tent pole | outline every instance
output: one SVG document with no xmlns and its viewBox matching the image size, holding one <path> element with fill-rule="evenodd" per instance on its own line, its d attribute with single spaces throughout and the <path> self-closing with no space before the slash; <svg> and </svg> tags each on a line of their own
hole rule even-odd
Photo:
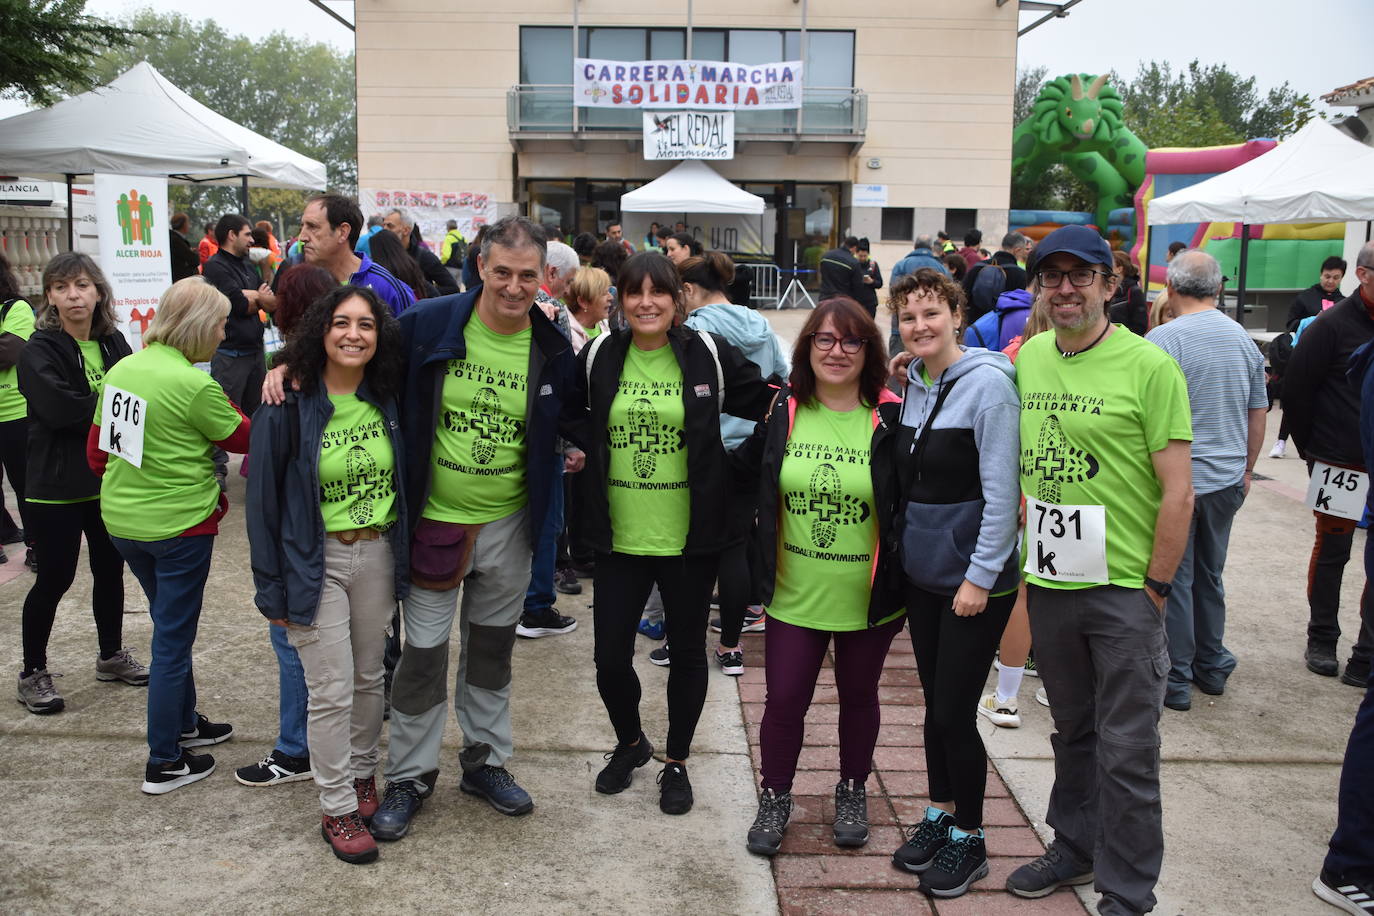
<svg viewBox="0 0 1374 916">
<path fill-rule="evenodd" d="M 73 188 L 74 174 L 67 172 L 66 177 L 67 227 L 67 238 L 68 252 L 75 251 L 74 240 L 74 225 L 75 221 L 73 209 Z"/>
<path fill-rule="evenodd" d="M 246 175 L 241 175 L 241 186 L 240 190 L 241 206 L 242 212 L 245 218 L 248 218 L 249 202 L 249 177 Z"/>
<path fill-rule="evenodd" d="M 1142 255 L 1142 290 L 1147 302 L 1147 325 L 1148 325 L 1150 274 L 1150 257 L 1151 235 L 1150 226 L 1147 219 L 1144 223 L 1144 241 L 1141 247 Z M 1147 326 L 1147 331 L 1151 329 Z"/>
<path fill-rule="evenodd" d="M 1244 300 L 1246 289 L 1246 272 L 1248 259 L 1249 223 L 1241 223 L 1241 238 L 1239 272 L 1237 294 L 1236 321 L 1243 325 Z"/>
</svg>

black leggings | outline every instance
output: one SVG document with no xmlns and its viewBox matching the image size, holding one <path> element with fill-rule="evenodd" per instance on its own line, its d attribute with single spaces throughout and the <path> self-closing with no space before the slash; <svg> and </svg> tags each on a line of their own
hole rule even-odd
<svg viewBox="0 0 1374 916">
<path fill-rule="evenodd" d="M 25 672 L 47 667 L 46 651 L 58 604 L 74 581 L 80 554 L 82 533 L 86 538 L 92 580 L 92 607 L 96 624 L 100 657 L 108 658 L 122 648 L 122 620 L 124 609 L 123 559 L 111 542 L 101 518 L 100 500 L 96 499 L 72 504 L 29 503 L 26 508 L 26 533 L 40 559 L 35 582 L 25 599 L 22 614 L 22 637 Z"/>
<path fill-rule="evenodd" d="M 666 755 L 673 760 L 686 760 L 706 696 L 708 672 L 704 647 L 710 589 L 716 578 L 719 556 L 643 556 L 618 553 L 596 553 L 597 592 L 594 607 L 594 655 L 598 689 L 620 744 L 633 743 L 641 733 L 639 706 L 642 691 L 633 664 L 637 626 L 652 586 L 656 583 L 663 599 L 670 665 L 667 681 L 668 726 Z"/>
<path fill-rule="evenodd" d="M 936 802 L 955 802 L 957 827 L 970 832 L 982 826 L 987 767 L 986 751 L 977 728 L 977 706 L 994 654 L 1015 602 L 1016 593 L 988 598 L 984 612 L 970 617 L 958 617 L 952 610 L 952 596 L 937 595 L 908 584 L 906 594 L 908 619 L 916 661 L 926 701 L 924 735 L 930 799 Z"/>
<path fill-rule="evenodd" d="M 14 490 L 21 521 L 20 526 L 27 529 L 29 522 L 29 508 L 25 502 L 26 480 L 26 464 L 28 440 L 27 431 L 27 417 L 0 423 L 0 460 Z M 32 536 L 26 533 L 26 543 L 33 545 Z"/>
</svg>

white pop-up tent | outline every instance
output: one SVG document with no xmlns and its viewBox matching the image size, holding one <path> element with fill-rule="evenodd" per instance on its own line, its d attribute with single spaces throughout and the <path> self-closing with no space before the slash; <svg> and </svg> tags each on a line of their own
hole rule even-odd
<svg viewBox="0 0 1374 916">
<path fill-rule="evenodd" d="M 623 212 L 682 213 L 713 213 L 759 215 L 764 213 L 766 204 L 763 198 L 748 192 L 730 182 L 700 160 L 685 160 L 655 180 L 621 196 L 620 207 Z"/>
</svg>

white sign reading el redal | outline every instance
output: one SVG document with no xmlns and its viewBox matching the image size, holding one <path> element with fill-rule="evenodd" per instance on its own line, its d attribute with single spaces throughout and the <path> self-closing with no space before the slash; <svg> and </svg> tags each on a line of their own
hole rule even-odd
<svg viewBox="0 0 1374 916">
<path fill-rule="evenodd" d="M 153 319 L 160 297 L 171 283 L 167 219 L 167 178 L 97 173 L 94 177 L 100 266 L 112 288 L 116 315 L 122 331 L 135 350 L 142 347 L 142 336 Z"/>
<path fill-rule="evenodd" d="M 645 111 L 643 115 L 643 155 L 645 160 L 732 160 L 734 153 L 734 111 L 704 112 L 667 112 Z"/>
</svg>

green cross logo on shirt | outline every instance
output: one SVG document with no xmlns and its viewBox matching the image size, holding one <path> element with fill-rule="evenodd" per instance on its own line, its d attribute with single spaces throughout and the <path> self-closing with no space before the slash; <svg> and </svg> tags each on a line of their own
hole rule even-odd
<svg viewBox="0 0 1374 916">
<path fill-rule="evenodd" d="M 448 431 L 475 434 L 471 446 L 472 460 L 479 465 L 488 465 L 495 459 L 497 444 L 514 444 L 524 432 L 524 422 L 506 415 L 502 410 L 499 396 L 493 388 L 483 387 L 474 395 L 470 411 L 445 411 L 443 421 Z"/>
<path fill-rule="evenodd" d="M 637 477 L 644 480 L 652 477 L 656 469 L 656 455 L 666 455 L 681 450 L 685 443 L 683 430 L 660 423 L 658 415 L 651 401 L 645 398 L 637 398 L 631 404 L 628 411 L 628 424 L 611 426 L 607 432 L 609 445 L 613 448 L 635 448 L 635 453 L 632 457 L 632 468 Z"/>
<path fill-rule="evenodd" d="M 394 492 L 394 479 L 391 471 L 378 468 L 375 458 L 361 445 L 353 445 L 345 454 L 345 479 L 329 482 L 321 486 L 321 502 L 334 502 L 351 501 L 348 512 L 351 521 L 359 527 L 366 527 L 374 521 L 374 504 L 377 499 Z"/>
<path fill-rule="evenodd" d="M 1039 478 L 1035 499 L 1056 504 L 1062 501 L 1062 484 L 1082 482 L 1095 476 L 1100 467 L 1096 458 L 1087 452 L 1069 444 L 1057 416 L 1051 413 L 1042 424 L 1034 446 L 1023 450 L 1021 458 L 1021 473 L 1028 477 Z"/>
<path fill-rule="evenodd" d="M 784 504 L 787 511 L 795 515 L 812 515 L 811 538 L 816 547 L 827 548 L 833 545 L 838 535 L 838 527 L 862 523 L 868 519 L 871 511 L 869 505 L 861 499 L 843 493 L 839 473 L 833 465 L 823 462 L 812 473 L 807 491 L 789 491 L 784 494 Z"/>
</svg>

